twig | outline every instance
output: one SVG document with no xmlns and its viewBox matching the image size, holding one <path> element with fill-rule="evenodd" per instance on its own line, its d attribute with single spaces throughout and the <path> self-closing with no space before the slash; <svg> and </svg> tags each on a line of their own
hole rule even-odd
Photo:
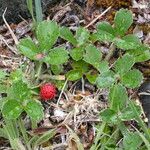
<svg viewBox="0 0 150 150">
<path fill-rule="evenodd" d="M 11 35 L 16 45 L 19 43 L 17 38 L 12 30 L 7 22 L 5 18 L 5 14 L 7 10 L 7 7 L 4 11 L 3 15 L 2 16 L 3 20 L 7 27 L 10 32 Z"/>
<path fill-rule="evenodd" d="M 81 82 L 82 80 L 82 93 L 85 94 L 85 87 L 84 89 L 85 83 L 83 76 Z"/>
<path fill-rule="evenodd" d="M 6 45 L 13 53 L 17 55 L 17 53 L 15 49 L 14 47 L 13 49 L 13 47 L 9 45 L 2 35 L 0 35 L 0 38 Z"/>
<path fill-rule="evenodd" d="M 139 95 L 149 95 L 150 97 L 150 93 L 148 92 L 140 92 Z"/>
<path fill-rule="evenodd" d="M 93 24 L 99 19 L 106 13 L 111 9 L 111 6 L 109 7 L 99 15 L 86 26 L 84 27 L 87 28 Z"/>
</svg>

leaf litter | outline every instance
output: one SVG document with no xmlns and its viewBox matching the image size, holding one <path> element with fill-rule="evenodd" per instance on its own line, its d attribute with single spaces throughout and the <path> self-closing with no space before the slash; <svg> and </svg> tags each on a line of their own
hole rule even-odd
<svg viewBox="0 0 150 150">
<path fill-rule="evenodd" d="M 57 133 L 53 140 L 48 143 L 44 148 L 41 147 L 38 149 L 43 150 L 51 149 L 60 150 L 64 150 L 89 149 L 93 142 L 96 132 L 95 133 L 96 124 L 101 121 L 99 118 L 99 112 L 104 109 L 108 107 L 107 101 L 108 99 L 108 91 L 102 90 L 95 91 L 95 88 L 84 85 L 86 89 L 84 92 L 81 88 L 81 82 L 78 90 L 78 85 L 69 82 L 70 86 L 70 90 L 67 90 L 67 92 L 63 92 L 58 104 L 54 103 L 44 102 L 45 109 L 45 113 L 43 121 L 39 123 L 39 128 L 29 132 L 32 134 L 40 134 L 50 129 L 57 128 Z M 72 31 L 76 31 L 79 25 L 86 26 L 92 31 L 96 30 L 95 29 L 95 25 L 97 21 L 107 20 L 111 22 L 113 17 L 112 17 L 114 13 L 117 9 L 113 7 L 107 13 L 100 17 L 93 23 L 92 23 L 89 28 L 88 24 L 105 10 L 105 7 L 108 8 L 108 4 L 103 3 L 102 2 L 103 6 L 96 6 L 101 9 L 94 8 L 92 11 L 92 17 L 87 16 L 84 11 L 84 9 L 88 10 L 90 6 L 88 3 L 86 8 L 84 2 L 77 3 L 73 2 L 66 3 L 62 1 L 60 4 L 56 4 L 53 8 L 49 8 L 47 18 L 48 19 L 54 20 L 60 24 L 69 27 Z M 19 54 L 17 50 L 13 39 L 5 24 L 4 26 L 0 26 L 0 68 L 8 72 L 10 72 L 16 69 L 20 66 L 26 63 L 26 74 L 30 74 L 34 66 L 34 63 Z M 150 33 L 149 35 L 150 27 L 149 25 L 150 21 L 150 17 L 149 2 L 140 0 L 138 2 L 134 0 L 130 8 L 134 14 L 134 24 L 131 30 L 145 43 L 150 44 Z M 31 29 L 31 19 L 25 20 L 18 24 L 11 24 L 10 27 L 12 29 L 18 40 L 24 37 L 33 36 Z M 137 68 L 141 68 L 140 69 L 148 79 L 150 76 L 150 72 L 148 71 L 150 66 L 150 62 L 148 61 L 143 63 L 137 64 Z M 7 142 L 2 140 L 2 145 L 0 149 L 10 150 Z M 107 43 L 101 46 L 104 50 L 108 51 L 108 45 Z M 30 128 L 28 118 L 25 118 L 28 128 Z M 94 7 L 94 3 L 92 3 L 92 7 Z M 62 43 L 58 41 L 58 45 Z M 66 44 L 66 48 L 68 45 L 65 43 L 62 44 Z M 82 143 L 84 147 L 80 144 Z M 90 0 L 88 1 L 90 4 Z"/>
</svg>

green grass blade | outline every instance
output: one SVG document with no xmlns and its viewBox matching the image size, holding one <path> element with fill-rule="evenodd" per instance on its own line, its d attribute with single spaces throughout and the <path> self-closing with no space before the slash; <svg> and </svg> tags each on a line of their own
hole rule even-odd
<svg viewBox="0 0 150 150">
<path fill-rule="evenodd" d="M 41 0 L 35 0 L 35 7 L 36 19 L 37 23 L 41 22 L 43 19 L 42 8 L 41 4 Z"/>
</svg>

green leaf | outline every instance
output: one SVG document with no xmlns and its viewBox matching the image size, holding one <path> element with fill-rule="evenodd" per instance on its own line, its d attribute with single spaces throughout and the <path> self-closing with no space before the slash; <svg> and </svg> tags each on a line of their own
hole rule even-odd
<svg viewBox="0 0 150 150">
<path fill-rule="evenodd" d="M 104 21 L 104 22 L 99 23 L 97 26 L 97 32 L 92 35 L 91 38 L 93 41 L 98 41 L 96 40 L 101 41 L 103 42 L 104 41 L 109 41 L 109 42 L 113 41 L 115 32 L 113 28 L 109 23 Z"/>
<path fill-rule="evenodd" d="M 98 22 L 97 29 L 99 31 L 104 31 L 109 33 L 113 35 L 115 34 L 115 32 L 113 28 L 108 22 L 104 21 L 99 23 Z"/>
<path fill-rule="evenodd" d="M 63 70 L 63 66 L 61 65 L 51 65 L 51 69 L 52 71 L 55 75 L 59 75 Z"/>
<path fill-rule="evenodd" d="M 117 34 L 122 36 L 123 35 L 125 34 L 133 22 L 133 19 L 132 12 L 126 9 L 120 9 L 116 14 L 114 20 L 115 29 Z"/>
<path fill-rule="evenodd" d="M 103 110 L 100 114 L 101 117 L 103 121 L 110 123 L 116 123 L 117 121 L 117 115 L 115 111 L 111 109 L 108 108 L 108 109 Z"/>
<path fill-rule="evenodd" d="M 135 133 L 129 132 L 125 137 L 124 135 L 123 142 L 123 146 L 125 150 L 135 150 L 139 148 L 143 141 L 142 142 L 140 135 L 139 137 L 138 133 L 134 132 Z"/>
<path fill-rule="evenodd" d="M 16 101 L 21 101 L 31 98 L 31 92 L 29 88 L 28 89 L 28 85 L 21 80 L 19 80 L 14 82 L 13 81 L 12 87 L 9 89 L 8 94 L 9 97 L 18 100 Z"/>
<path fill-rule="evenodd" d="M 76 32 L 76 37 L 75 35 L 78 45 L 79 46 L 80 46 L 86 43 L 88 40 L 90 36 L 90 34 L 88 30 L 82 27 L 79 27 Z"/>
<path fill-rule="evenodd" d="M 67 75 L 68 80 L 73 81 L 81 79 L 83 74 L 82 73 L 80 70 L 72 70 L 68 72 Z"/>
<path fill-rule="evenodd" d="M 83 60 L 88 63 L 94 66 L 99 63 L 100 63 L 101 57 L 102 59 L 102 54 L 100 50 L 98 49 L 93 45 L 88 45 L 85 49 L 86 52 L 85 53 L 83 57 L 85 58 Z"/>
<path fill-rule="evenodd" d="M 86 77 L 91 84 L 95 84 L 96 82 L 97 76 L 99 75 L 95 74 L 88 73 L 87 72 Z"/>
<path fill-rule="evenodd" d="M 2 128 L 1 126 L 0 131 L 0 138 L 2 138 L 9 139 L 8 135 L 5 129 L 6 128 Z"/>
<path fill-rule="evenodd" d="M 48 131 L 42 135 L 37 139 L 33 145 L 33 146 L 36 150 L 36 147 L 46 142 L 52 138 L 53 138 L 53 137 L 56 133 L 56 131 L 54 130 L 50 130 Z"/>
<path fill-rule="evenodd" d="M 109 71 L 109 63 L 106 61 L 101 61 L 101 62 L 97 64 L 96 69 L 101 73 Z"/>
<path fill-rule="evenodd" d="M 116 62 L 114 68 L 115 66 L 115 71 L 121 75 L 122 75 L 127 72 L 131 69 L 135 62 L 134 57 L 128 54 L 126 54 L 121 58 L 119 58 Z"/>
<path fill-rule="evenodd" d="M 67 50 L 65 50 L 65 49 L 61 47 L 62 48 L 57 48 L 51 49 L 51 50 L 48 55 L 48 56 L 45 57 L 44 61 L 52 65 L 59 65 L 64 63 L 67 62 L 68 58 L 69 58 Z"/>
<path fill-rule="evenodd" d="M 34 10 L 33 5 L 33 1 L 29 0 L 25 1 L 27 2 L 27 7 L 32 17 L 34 24 L 36 22 L 34 16 Z"/>
<path fill-rule="evenodd" d="M 141 44 L 141 42 L 137 36 L 132 34 L 129 34 L 121 38 L 124 40 L 129 43 L 134 43 L 138 45 L 139 44 Z"/>
<path fill-rule="evenodd" d="M 106 71 L 108 72 L 104 72 L 99 75 L 96 80 L 96 81 L 98 88 L 107 88 L 114 84 L 115 80 L 114 73 L 111 71 Z"/>
<path fill-rule="evenodd" d="M 77 61 L 81 60 L 83 56 L 84 48 L 82 47 L 77 47 L 75 48 L 70 51 L 70 56 L 76 61 Z"/>
<path fill-rule="evenodd" d="M 3 71 L 0 69 L 0 80 L 3 80 L 7 74 L 7 73 Z"/>
<path fill-rule="evenodd" d="M 27 114 L 31 119 L 35 121 L 39 121 L 43 118 L 44 114 L 43 112 L 43 108 L 40 102 L 35 100 L 30 100 L 24 108 Z"/>
<path fill-rule="evenodd" d="M 41 22 L 42 22 L 43 18 L 42 6 L 42 2 L 40 0 L 36 0 L 34 3 L 35 7 L 33 10 L 34 11 L 35 9 L 35 15 L 36 13 L 35 18 L 36 16 L 36 22 L 37 24 Z M 32 2 L 33 2 L 33 1 L 32 0 Z"/>
<path fill-rule="evenodd" d="M 40 23 L 39 22 L 36 32 L 37 38 L 39 42 L 40 48 L 41 50 L 46 51 L 48 50 L 54 45 L 58 38 L 59 34 L 59 27 L 56 22 L 50 21 L 44 21 Z"/>
<path fill-rule="evenodd" d="M 121 84 L 117 84 L 113 86 L 112 86 L 109 93 L 109 98 L 110 108 L 116 111 L 117 110 L 122 110 L 122 108 L 124 108 L 128 99 L 127 90 L 126 92 L 125 86 L 124 88 Z"/>
<path fill-rule="evenodd" d="M 80 70 L 83 74 L 87 72 L 89 70 L 89 66 L 88 63 L 85 62 L 81 60 L 79 61 L 73 61 L 73 63 L 71 64 L 74 70 Z"/>
<path fill-rule="evenodd" d="M 20 40 L 18 47 L 19 51 L 20 49 L 21 54 L 22 54 L 27 57 L 31 59 L 31 60 L 35 60 L 36 59 L 36 55 L 42 52 L 39 50 L 39 49 L 32 40 L 31 38 L 28 38 Z"/>
<path fill-rule="evenodd" d="M 4 85 L 0 84 L 0 93 L 7 93 L 7 90 L 8 86 L 6 85 Z"/>
<path fill-rule="evenodd" d="M 66 86 L 65 85 L 65 90 L 66 90 L 68 86 L 66 85 L 66 81 L 58 80 L 54 80 L 56 81 L 53 81 L 57 88 L 57 89 L 61 91 L 64 87 L 65 84 Z"/>
<path fill-rule="evenodd" d="M 91 40 L 94 42 L 99 41 L 105 42 L 104 41 L 112 42 L 114 39 L 115 38 L 114 35 L 111 34 L 105 31 L 99 30 L 101 31 L 97 31 L 97 32 L 92 34 L 91 36 Z"/>
<path fill-rule="evenodd" d="M 119 118 L 123 121 L 129 121 L 136 118 L 136 114 L 135 114 L 130 106 L 127 107 L 121 111 L 121 114 L 119 114 Z M 141 111 L 141 107 L 139 106 L 135 106 L 136 109 L 140 117 Z"/>
<path fill-rule="evenodd" d="M 135 56 L 135 61 L 138 62 L 143 62 L 149 60 L 150 60 L 150 51 L 148 49 L 147 51 L 141 52 L 141 54 Z"/>
<path fill-rule="evenodd" d="M 68 29 L 70 28 L 65 27 L 61 27 L 60 30 L 60 37 L 68 41 L 74 45 L 75 47 L 77 44 L 76 38 L 75 40 L 73 33 L 72 35 L 72 32 Z"/>
<path fill-rule="evenodd" d="M 10 119 L 17 119 L 23 111 L 23 110 L 19 102 L 15 100 L 9 99 L 11 100 L 7 100 L 2 107 L 2 113 L 5 118 Z"/>
<path fill-rule="evenodd" d="M 143 47 L 139 39 L 134 35 L 130 34 L 125 36 L 121 39 L 117 39 L 119 38 L 114 39 L 114 42 L 118 48 L 125 50 L 143 49 Z"/>
<path fill-rule="evenodd" d="M 14 82 L 17 82 L 19 80 L 24 80 L 24 75 L 21 69 L 17 69 L 17 70 L 11 72 L 10 75 L 10 80 Z"/>
<path fill-rule="evenodd" d="M 131 70 L 121 77 L 121 78 L 122 85 L 123 83 L 126 87 L 131 88 L 135 88 L 139 86 L 142 82 L 143 78 L 142 73 L 138 70 L 135 69 Z"/>
</svg>

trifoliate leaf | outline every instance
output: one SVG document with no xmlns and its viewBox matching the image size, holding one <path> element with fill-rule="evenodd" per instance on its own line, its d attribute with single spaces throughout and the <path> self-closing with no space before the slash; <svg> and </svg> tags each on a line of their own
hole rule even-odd
<svg viewBox="0 0 150 150">
<path fill-rule="evenodd" d="M 84 57 L 83 60 L 88 63 L 94 66 L 98 63 L 100 63 L 101 57 L 102 59 L 102 54 L 100 50 L 98 49 L 93 45 L 88 45 L 85 49 L 85 53 L 83 57 Z"/>
<path fill-rule="evenodd" d="M 130 11 L 126 9 L 120 9 L 116 14 L 114 20 L 115 30 L 117 34 L 122 36 L 123 35 L 125 34 L 133 22 L 133 17 L 131 11 Z"/>
<path fill-rule="evenodd" d="M 5 118 L 10 119 L 17 119 L 23 111 L 22 107 L 18 101 L 16 100 L 15 100 L 10 99 L 6 101 L 2 107 L 2 113 Z"/>
<path fill-rule="evenodd" d="M 121 84 L 117 84 L 113 86 L 112 86 L 109 93 L 109 102 L 110 108 L 116 111 L 117 110 L 122 110 L 122 108 L 124 108 L 128 99 L 127 90 L 126 92 L 125 86 L 124 88 Z"/>
<path fill-rule="evenodd" d="M 75 35 L 78 45 L 79 46 L 80 46 L 86 43 L 88 40 L 90 36 L 90 34 L 88 30 L 82 27 L 79 27 L 76 32 L 76 37 Z"/>
<path fill-rule="evenodd" d="M 61 27 L 60 30 L 60 37 L 61 37 L 66 40 L 73 44 L 75 47 L 77 44 L 77 42 L 74 36 L 70 30 L 68 29 L 70 28 L 65 27 Z"/>
<path fill-rule="evenodd" d="M 111 71 L 106 71 L 108 72 L 104 72 L 99 75 L 96 80 L 96 85 L 97 83 L 98 88 L 105 88 L 109 87 L 113 85 L 115 81 L 114 73 Z"/>
<path fill-rule="evenodd" d="M 48 55 L 48 56 L 45 57 L 44 61 L 52 65 L 59 65 L 64 63 L 67 62 L 68 58 L 69 58 L 68 53 L 64 48 L 53 48 L 55 49 L 51 49 L 51 50 Z"/>
<path fill-rule="evenodd" d="M 115 67 L 115 71 L 121 75 L 127 72 L 131 69 L 135 62 L 134 57 L 132 55 L 126 54 L 121 58 L 119 58 L 116 62 L 114 66 Z"/>
<path fill-rule="evenodd" d="M 29 100 L 27 104 L 24 109 L 25 109 L 26 112 L 31 119 L 35 121 L 39 121 L 42 120 L 42 119 L 44 115 L 43 111 L 43 107 L 39 101 L 33 100 Z"/>
<path fill-rule="evenodd" d="M 81 79 L 83 74 L 82 74 L 81 70 L 72 70 L 68 72 L 67 75 L 67 79 L 71 81 L 73 81 Z"/>
<path fill-rule="evenodd" d="M 121 81 L 123 85 L 129 88 L 135 88 L 139 86 L 142 82 L 143 78 L 142 74 L 139 70 L 135 69 L 131 70 L 125 74 L 121 77 Z"/>
<path fill-rule="evenodd" d="M 59 27 L 56 22 L 50 21 L 42 21 L 44 22 L 40 22 L 38 25 L 36 32 L 37 38 L 39 42 L 40 48 L 41 49 L 44 51 L 47 51 L 48 50 L 54 45 L 58 38 L 59 34 Z"/>
<path fill-rule="evenodd" d="M 36 60 L 36 55 L 42 52 L 39 50 L 39 49 L 32 40 L 31 38 L 28 38 L 20 40 L 18 47 L 19 51 L 20 49 L 21 54 L 22 54 L 27 57 L 31 59 L 32 60 Z"/>
</svg>

